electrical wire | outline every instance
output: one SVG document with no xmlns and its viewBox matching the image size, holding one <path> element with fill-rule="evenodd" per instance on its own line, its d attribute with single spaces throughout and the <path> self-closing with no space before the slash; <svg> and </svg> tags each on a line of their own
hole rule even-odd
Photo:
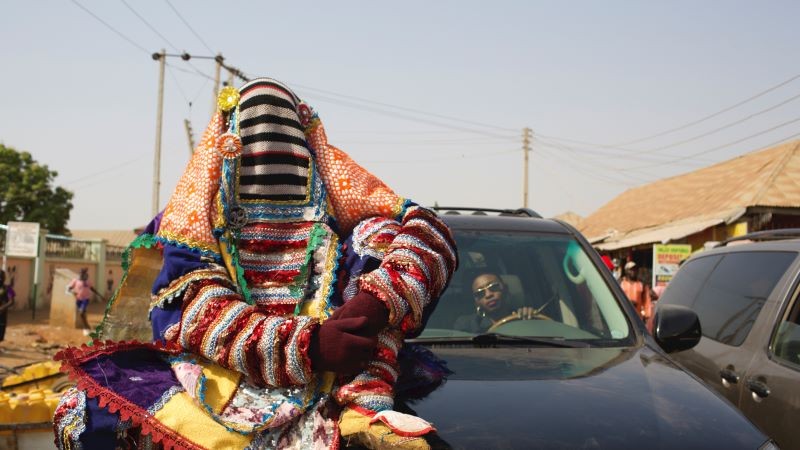
<svg viewBox="0 0 800 450">
<path fill-rule="evenodd" d="M 631 170 L 636 170 L 645 168 L 654 167 L 667 163 L 672 163 L 690 158 L 692 158 L 714 152 L 745 141 L 791 124 L 793 123 L 800 122 L 800 117 L 787 121 L 762 131 L 758 132 L 737 140 L 733 141 L 708 149 L 688 155 L 670 160 L 663 163 L 646 165 L 632 167 Z"/>
<path fill-rule="evenodd" d="M 152 31 L 171 47 L 174 51 L 178 52 L 178 49 L 164 36 L 157 30 L 142 16 L 125 1 L 127 0 L 120 0 L 132 13 Z"/>
<path fill-rule="evenodd" d="M 341 106 L 364 110 L 376 113 L 411 121 L 422 123 L 427 125 L 434 126 L 472 133 L 492 137 L 501 138 L 507 138 L 510 136 L 505 136 L 480 130 L 456 126 L 440 122 L 435 122 L 419 118 L 377 108 L 353 103 L 333 98 L 322 96 L 316 94 L 311 97 L 316 98 L 326 102 L 332 103 Z"/>
<path fill-rule="evenodd" d="M 796 95 L 769 107 L 756 112 L 736 121 L 732 122 L 698 135 L 670 144 L 642 151 L 641 153 L 652 153 L 681 145 L 690 142 L 692 142 L 723 130 L 742 123 L 752 118 L 773 110 L 788 103 L 800 98 L 800 94 L 796 94 Z"/>
<path fill-rule="evenodd" d="M 75 184 L 79 184 L 82 182 L 97 176 L 109 173 L 114 171 L 128 166 L 148 156 L 147 154 L 142 154 L 132 159 L 107 167 L 95 172 L 82 176 L 78 178 L 61 183 L 66 186 Z"/>
<path fill-rule="evenodd" d="M 196 75 L 198 75 L 208 80 L 214 81 L 214 78 L 206 74 L 201 71 L 198 71 L 195 67 L 195 70 L 190 70 L 181 68 L 177 66 L 171 65 L 170 63 L 166 63 L 167 66 L 179 71 L 189 74 Z"/>
<path fill-rule="evenodd" d="M 397 164 L 435 162 L 450 161 L 470 159 L 482 159 L 495 157 L 520 152 L 520 150 L 517 149 L 511 150 L 487 153 L 486 151 L 479 154 L 467 154 L 459 157 L 455 156 L 450 156 L 437 158 L 421 159 L 417 158 L 406 160 L 365 160 L 359 162 L 374 164 Z"/>
<path fill-rule="evenodd" d="M 367 99 L 363 98 L 334 92 L 294 83 L 293 85 L 306 90 L 315 91 L 324 94 L 351 100 L 390 108 L 402 111 L 415 113 L 452 121 L 502 131 L 518 132 L 520 130 L 492 125 L 436 113 L 432 113 L 420 110 L 391 104 Z"/>
<path fill-rule="evenodd" d="M 545 155 L 557 160 L 561 160 L 570 169 L 575 170 L 587 176 L 609 184 L 618 186 L 621 184 L 627 187 L 631 187 L 636 185 L 639 183 L 631 182 L 627 182 L 623 180 L 610 178 L 599 174 L 597 171 L 586 169 L 575 164 L 574 160 L 566 159 L 562 155 L 550 151 L 546 149 L 539 148 L 537 153 L 541 155 Z"/>
<path fill-rule="evenodd" d="M 171 67 L 168 68 L 168 72 L 175 83 L 180 93 L 191 108 L 191 102 L 187 96 L 185 92 L 175 76 Z"/>
<path fill-rule="evenodd" d="M 632 151 L 632 153 L 623 155 L 617 154 L 606 154 L 598 152 L 594 149 L 581 148 L 565 144 L 549 137 L 544 137 L 541 135 L 537 135 L 538 139 L 535 141 L 546 143 L 564 150 L 571 150 L 588 154 L 593 154 L 597 157 L 608 158 L 625 158 L 631 160 L 635 160 L 651 162 L 665 161 L 669 159 L 670 155 L 645 154 L 643 155 L 636 151 Z M 697 162 L 706 163 L 713 163 L 713 160 L 701 159 L 697 159 L 692 162 L 688 161 L 680 162 L 679 164 L 693 165 Z"/>
<path fill-rule="evenodd" d="M 194 35 L 203 45 L 211 54 L 216 54 L 203 39 L 183 17 L 178 11 L 171 3 L 169 0 L 165 0 L 165 1 L 173 11 L 184 24 Z"/>
<path fill-rule="evenodd" d="M 132 7 L 124 0 L 120 0 L 124 5 L 152 31 L 172 48 L 177 54 L 181 51 L 173 44 L 162 34 L 141 15 Z M 202 72 L 200 69 L 195 66 L 188 60 L 186 60 L 187 65 L 189 66 L 198 74 L 205 77 L 211 78 L 211 77 Z"/>
<path fill-rule="evenodd" d="M 149 55 L 152 54 L 147 49 L 131 39 L 119 31 L 95 14 L 90 10 L 81 4 L 76 0 L 70 0 L 75 4 L 83 10 L 105 26 L 110 30 L 129 43 L 145 53 Z"/>
<path fill-rule="evenodd" d="M 535 148 L 538 150 L 543 148 L 549 148 L 556 151 L 560 156 L 564 157 L 563 152 L 557 152 L 560 150 L 564 150 L 572 154 L 577 157 L 573 161 L 574 164 L 590 164 L 592 169 L 601 169 L 610 172 L 617 173 L 638 183 L 647 183 L 651 182 L 653 177 L 643 178 L 631 173 L 630 169 L 618 167 L 613 167 L 588 161 L 576 152 L 569 149 L 570 148 L 556 147 L 545 143 L 541 143 Z"/>
<path fill-rule="evenodd" d="M 788 79 L 766 89 L 735 104 L 713 113 L 690 122 L 664 131 L 640 138 L 620 143 L 614 144 L 612 146 L 625 146 L 642 142 L 693 126 L 732 110 L 747 103 L 782 87 L 800 78 L 800 74 L 796 74 Z"/>
</svg>

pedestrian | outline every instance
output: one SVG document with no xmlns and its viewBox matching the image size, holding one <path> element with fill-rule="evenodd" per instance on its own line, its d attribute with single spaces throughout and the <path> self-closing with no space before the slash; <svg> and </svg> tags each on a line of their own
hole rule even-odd
<svg viewBox="0 0 800 450">
<path fill-rule="evenodd" d="M 6 283 L 6 273 L 4 270 L 0 270 L 0 341 L 4 340 L 7 323 L 7 316 L 8 310 L 15 304 L 15 294 L 13 289 L 15 268 L 13 266 L 10 270 L 11 275 L 8 283 Z"/>
<path fill-rule="evenodd" d="M 628 261 L 624 267 L 624 273 L 620 285 L 629 300 L 634 306 L 638 315 L 647 323 L 652 311 L 652 307 L 649 287 L 639 280 L 637 266 L 634 261 Z"/>
<path fill-rule="evenodd" d="M 81 268 L 80 270 L 79 277 L 71 280 L 67 287 L 67 291 L 71 293 L 75 298 L 78 312 L 79 312 L 84 331 L 84 335 L 88 335 L 91 329 L 87 316 L 87 308 L 93 293 L 99 295 L 89 280 L 88 268 Z"/>
<path fill-rule="evenodd" d="M 113 273 L 111 269 L 108 270 L 108 271 L 106 283 L 107 284 L 107 288 L 106 295 L 110 298 L 113 293 L 113 288 L 114 282 Z"/>
</svg>

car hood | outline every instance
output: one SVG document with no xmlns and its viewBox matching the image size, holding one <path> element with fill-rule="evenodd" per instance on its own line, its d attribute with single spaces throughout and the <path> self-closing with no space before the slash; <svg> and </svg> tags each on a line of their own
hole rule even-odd
<svg viewBox="0 0 800 450">
<path fill-rule="evenodd" d="M 743 448 L 756 449 L 768 439 L 733 407 L 659 353 L 646 346 L 622 349 L 604 348 L 480 348 L 452 346 L 431 348 L 454 372 L 442 386 L 423 398 L 414 400 L 398 398 L 397 409 L 414 413 L 432 422 L 439 432 L 432 439 L 434 448 L 685 448 Z"/>
</svg>

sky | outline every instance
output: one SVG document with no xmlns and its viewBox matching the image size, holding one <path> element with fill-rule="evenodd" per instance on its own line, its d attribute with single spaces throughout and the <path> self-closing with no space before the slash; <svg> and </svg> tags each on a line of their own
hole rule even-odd
<svg viewBox="0 0 800 450">
<path fill-rule="evenodd" d="M 512 208 L 523 207 L 523 127 L 533 131 L 529 165 L 529 207 L 548 217 L 570 211 L 587 216 L 624 191 L 666 177 L 675 176 L 787 140 L 800 138 L 800 2 L 790 1 L 447 1 L 227 2 L 176 0 L 36 0 L 23 2 L 0 1 L 0 100 L 0 143 L 30 154 L 58 174 L 54 183 L 74 192 L 70 229 L 131 229 L 146 224 L 152 216 L 159 64 L 150 55 L 164 49 L 170 54 L 188 53 L 198 57 L 222 54 L 226 62 L 250 77 L 269 76 L 288 84 L 319 113 L 331 141 L 403 196 L 425 205 Z M 169 57 L 165 74 L 159 205 L 163 209 L 191 155 L 184 120 L 189 120 L 197 141 L 212 113 L 214 61 Z"/>
</svg>

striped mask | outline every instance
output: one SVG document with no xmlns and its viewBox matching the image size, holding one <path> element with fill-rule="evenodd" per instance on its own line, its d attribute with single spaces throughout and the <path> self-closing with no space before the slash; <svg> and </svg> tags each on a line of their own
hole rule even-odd
<svg viewBox="0 0 800 450">
<path fill-rule="evenodd" d="M 297 110 L 300 100 L 287 86 L 268 78 L 259 78 L 249 82 L 240 89 L 239 118 L 239 131 L 242 142 L 242 152 L 239 171 L 238 198 L 244 202 L 257 201 L 301 202 L 307 199 L 309 194 L 310 164 L 311 157 Z"/>
</svg>

